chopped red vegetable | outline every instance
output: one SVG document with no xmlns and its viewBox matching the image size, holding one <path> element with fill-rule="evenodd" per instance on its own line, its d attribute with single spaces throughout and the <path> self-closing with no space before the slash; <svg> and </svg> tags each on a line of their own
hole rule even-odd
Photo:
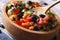
<svg viewBox="0 0 60 40">
<path fill-rule="evenodd" d="M 21 24 L 20 20 L 16 20 L 15 23 L 19 25 L 21 25 Z"/>
<path fill-rule="evenodd" d="M 20 9 L 18 9 L 14 8 L 13 12 L 14 14 L 18 14 L 20 11 Z"/>
</svg>

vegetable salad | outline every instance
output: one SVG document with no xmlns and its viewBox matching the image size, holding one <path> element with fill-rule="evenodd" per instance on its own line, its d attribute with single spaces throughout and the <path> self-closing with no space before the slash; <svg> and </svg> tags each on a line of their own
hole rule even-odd
<svg viewBox="0 0 60 40">
<path fill-rule="evenodd" d="M 22 1 L 13 1 L 15 2 L 10 2 L 6 7 L 6 13 L 10 20 L 15 23 L 21 27 L 23 27 L 30 30 L 41 31 L 47 31 L 51 30 L 55 28 L 57 24 L 57 21 L 54 14 L 50 11 L 47 11 L 49 12 L 45 14 L 41 14 L 41 13 L 38 15 L 34 14 L 36 13 L 38 13 L 33 10 L 38 7 L 44 7 L 42 6 L 47 5 L 47 3 L 43 3 L 42 5 L 42 3 L 29 1 L 26 3 L 25 3 Z"/>
</svg>

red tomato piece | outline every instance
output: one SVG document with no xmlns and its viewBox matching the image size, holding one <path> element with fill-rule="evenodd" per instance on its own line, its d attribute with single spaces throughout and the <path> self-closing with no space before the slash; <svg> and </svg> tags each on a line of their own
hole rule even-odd
<svg viewBox="0 0 60 40">
<path fill-rule="evenodd" d="M 24 18 L 24 22 L 29 22 L 29 20 L 25 19 Z"/>
<path fill-rule="evenodd" d="M 21 24 L 20 20 L 16 20 L 15 23 L 19 25 Z"/>
<path fill-rule="evenodd" d="M 30 21 L 32 20 L 32 17 L 28 16 L 26 19 Z"/>
<path fill-rule="evenodd" d="M 49 22 L 45 20 L 44 19 L 44 23 L 47 24 Z"/>
<path fill-rule="evenodd" d="M 29 27 L 24 25 L 20 25 L 23 27 L 28 29 Z"/>
<path fill-rule="evenodd" d="M 43 21 L 39 21 L 38 23 L 39 25 L 43 25 L 45 23 Z"/>
<path fill-rule="evenodd" d="M 47 15 L 43 20 L 44 20 L 48 21 L 50 18 L 51 17 Z"/>
<path fill-rule="evenodd" d="M 37 2 L 33 5 L 36 7 L 40 6 L 39 5 L 39 3 Z"/>
<path fill-rule="evenodd" d="M 20 22 L 23 23 L 24 21 L 24 19 L 20 19 Z"/>
<path fill-rule="evenodd" d="M 13 8 L 15 9 L 13 10 L 14 14 L 18 14 L 20 11 L 20 9 Z"/>
<path fill-rule="evenodd" d="M 26 6 L 24 6 L 24 9 L 26 9 Z"/>
<path fill-rule="evenodd" d="M 25 19 L 20 19 L 21 24 L 22 23 L 29 22 L 29 20 Z"/>
<path fill-rule="evenodd" d="M 38 25 L 43 25 L 44 24 L 44 20 L 42 19 L 37 22 Z"/>
</svg>

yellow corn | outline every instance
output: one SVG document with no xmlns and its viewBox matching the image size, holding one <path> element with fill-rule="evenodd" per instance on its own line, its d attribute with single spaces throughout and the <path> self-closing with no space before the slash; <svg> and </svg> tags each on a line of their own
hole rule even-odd
<svg viewBox="0 0 60 40">
<path fill-rule="evenodd" d="M 30 26 L 30 22 L 25 22 L 27 23 L 22 23 L 22 26 Z"/>
<path fill-rule="evenodd" d="M 30 26 L 29 29 L 32 30 L 34 29 L 34 26 Z"/>
<path fill-rule="evenodd" d="M 12 15 L 12 12 L 8 12 L 7 15 L 10 16 Z"/>
<path fill-rule="evenodd" d="M 12 15 L 8 18 L 13 21 L 14 19 L 15 17 L 16 19 L 17 15 Z"/>
<path fill-rule="evenodd" d="M 9 4 L 14 4 L 13 1 L 10 1 Z"/>
<path fill-rule="evenodd" d="M 26 12 L 25 12 L 23 16 L 23 18 L 26 18 L 29 14 Z"/>
<path fill-rule="evenodd" d="M 17 18 L 17 15 L 15 14 L 12 16 L 15 18 Z"/>
<path fill-rule="evenodd" d="M 30 22 L 30 25 L 33 25 L 33 22 Z"/>
<path fill-rule="evenodd" d="M 13 16 L 12 14 L 9 18 L 9 19 L 13 21 Z"/>
</svg>

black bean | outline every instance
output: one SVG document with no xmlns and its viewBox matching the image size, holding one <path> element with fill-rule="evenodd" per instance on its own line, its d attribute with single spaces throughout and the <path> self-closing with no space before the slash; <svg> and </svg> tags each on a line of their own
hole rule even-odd
<svg viewBox="0 0 60 40">
<path fill-rule="evenodd" d="M 39 31 L 39 27 L 38 26 L 34 26 L 34 30 L 37 31 Z"/>
<path fill-rule="evenodd" d="M 44 3 L 44 5 L 49 5 L 46 3 Z"/>
<path fill-rule="evenodd" d="M 20 12 L 21 11 L 25 8 L 20 8 Z"/>
<path fill-rule="evenodd" d="M 17 19 L 23 18 L 22 17 L 24 13 L 25 12 L 20 12 L 19 14 L 18 12 Z"/>
<path fill-rule="evenodd" d="M 32 1 L 28 1 L 28 4 L 31 5 L 34 3 Z"/>
<path fill-rule="evenodd" d="M 11 7 L 14 7 L 14 5 L 11 5 Z"/>
<path fill-rule="evenodd" d="M 43 14 L 38 15 L 42 18 L 44 18 L 46 16 Z"/>
<path fill-rule="evenodd" d="M 36 15 L 32 15 L 32 20 L 33 22 L 37 22 L 37 18 L 38 19 Z"/>
</svg>

